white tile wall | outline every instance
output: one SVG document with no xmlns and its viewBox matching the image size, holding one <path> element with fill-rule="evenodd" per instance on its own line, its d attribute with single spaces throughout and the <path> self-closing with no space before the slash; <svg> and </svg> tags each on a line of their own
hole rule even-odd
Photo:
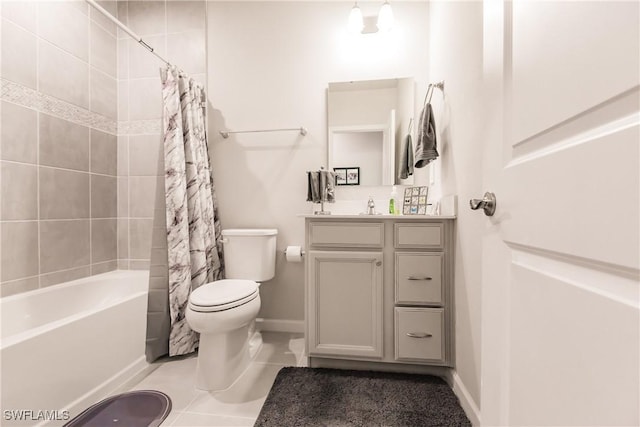
<svg viewBox="0 0 640 427">
<path fill-rule="evenodd" d="M 10 295 L 113 269 L 117 267 L 116 192 L 117 46 L 115 26 L 97 15 L 90 19 L 88 5 L 83 1 L 3 1 L 0 12 L 2 23 L 0 80 L 2 87 L 2 143 L 0 155 L 2 159 L 2 209 L 0 215 L 1 277 L 0 296 Z M 103 189 L 105 194 L 91 194 L 92 177 L 96 189 Z M 115 2 L 102 2 L 108 9 L 117 10 Z M 93 220 L 92 209 L 103 219 Z M 92 254 L 97 260 L 92 266 Z"/>
<path fill-rule="evenodd" d="M 128 264 L 132 268 L 148 268 L 151 263 L 151 251 L 160 258 L 153 260 L 153 266 L 158 267 L 160 262 L 166 264 L 166 243 L 162 244 L 160 237 L 165 235 L 163 206 L 157 202 L 164 198 L 162 159 L 162 99 L 160 69 L 166 65 L 120 30 L 118 36 L 118 124 L 119 142 L 118 171 L 119 181 L 118 185 L 119 199 L 118 210 L 122 225 L 126 221 L 128 233 L 119 233 L 119 259 L 122 265 Z M 185 1 L 175 2 L 161 0 L 157 1 L 122 1 L 117 4 L 118 18 L 141 36 L 158 54 L 192 75 L 198 73 L 204 84 L 206 68 L 206 9 L 204 1 Z M 158 218 L 158 222 L 154 224 L 154 216 Z M 152 245 L 152 235 L 156 237 Z"/>
<path fill-rule="evenodd" d="M 89 60 L 89 32 L 88 21 L 82 12 L 70 2 L 62 1 L 54 2 L 42 2 L 39 4 L 38 17 L 38 28 L 39 36 L 60 48 L 86 62 Z M 80 37 L 84 35 L 87 37 Z"/>
<path fill-rule="evenodd" d="M 36 36 L 3 18 L 1 31 L 2 37 L 1 47 L 2 63 L 1 73 L 3 78 L 7 79 L 31 88 L 36 88 L 37 80 L 36 72 L 37 68 L 36 64 Z"/>
</svg>

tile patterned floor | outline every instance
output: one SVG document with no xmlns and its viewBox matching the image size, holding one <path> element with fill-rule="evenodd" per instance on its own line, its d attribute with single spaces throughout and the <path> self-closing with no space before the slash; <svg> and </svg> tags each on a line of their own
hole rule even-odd
<svg viewBox="0 0 640 427">
<path fill-rule="evenodd" d="M 263 345 L 247 370 L 229 389 L 219 392 L 206 392 L 195 388 L 195 375 L 197 358 L 193 356 L 169 361 L 161 362 L 159 367 L 129 390 L 155 389 L 166 393 L 172 400 L 172 411 L 162 425 L 166 427 L 171 426 L 253 426 L 278 371 L 284 366 L 306 366 L 306 358 L 304 354 L 304 334 L 288 333 L 262 332 Z"/>
</svg>

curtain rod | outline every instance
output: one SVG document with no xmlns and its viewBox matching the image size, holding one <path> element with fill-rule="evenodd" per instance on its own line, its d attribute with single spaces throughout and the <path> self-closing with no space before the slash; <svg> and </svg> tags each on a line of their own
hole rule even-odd
<svg viewBox="0 0 640 427">
<path fill-rule="evenodd" d="M 98 4 L 97 4 L 95 0 L 84 0 L 91 6 L 101 13 L 115 24 L 121 29 L 134 39 L 141 45 L 163 62 L 170 67 L 172 64 L 157 53 L 155 52 L 153 48 L 149 45 L 138 35 L 130 29 L 120 21 L 112 15 L 105 9 Z"/>
</svg>

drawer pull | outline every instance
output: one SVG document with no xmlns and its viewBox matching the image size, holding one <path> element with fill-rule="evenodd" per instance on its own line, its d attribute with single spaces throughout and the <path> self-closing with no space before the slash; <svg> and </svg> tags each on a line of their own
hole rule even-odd
<svg viewBox="0 0 640 427">
<path fill-rule="evenodd" d="M 428 333 L 410 332 L 405 334 L 408 335 L 406 336 L 413 338 L 428 338 L 432 337 L 432 334 Z"/>
<path fill-rule="evenodd" d="M 413 281 L 424 280 L 432 280 L 432 277 L 423 276 L 423 277 L 410 276 L 406 279 Z"/>
</svg>

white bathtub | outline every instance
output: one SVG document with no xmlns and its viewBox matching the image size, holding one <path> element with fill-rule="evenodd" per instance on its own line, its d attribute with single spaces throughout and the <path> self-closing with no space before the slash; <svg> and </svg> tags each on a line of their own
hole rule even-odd
<svg viewBox="0 0 640 427">
<path fill-rule="evenodd" d="M 0 425 L 34 425 L 46 418 L 59 418 L 51 425 L 64 424 L 63 418 L 76 416 L 85 408 L 106 396 L 131 377 L 146 369 L 145 350 L 147 294 L 149 273 L 145 271 L 114 271 L 0 299 L 1 332 L 0 349 L 1 415 Z M 26 417 L 24 421 L 11 420 L 19 416 Z M 9 412 L 8 411 L 31 411 L 35 412 Z"/>
</svg>

